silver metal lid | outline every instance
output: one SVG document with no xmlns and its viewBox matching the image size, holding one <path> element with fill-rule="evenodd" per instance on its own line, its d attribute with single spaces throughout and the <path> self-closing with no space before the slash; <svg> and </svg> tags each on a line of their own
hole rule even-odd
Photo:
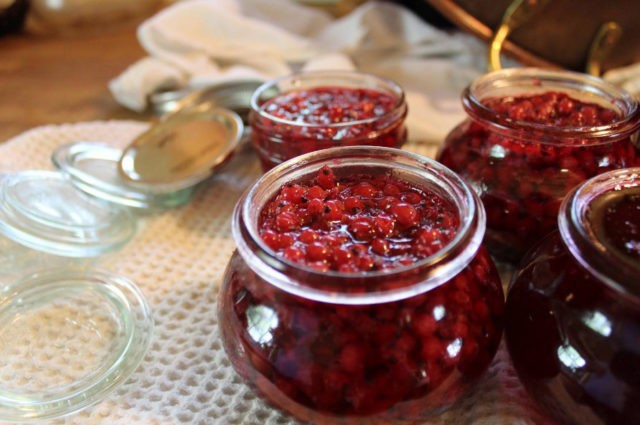
<svg viewBox="0 0 640 425">
<path fill-rule="evenodd" d="M 121 177 L 118 171 L 118 164 L 122 156 L 122 150 L 113 147 L 100 142 L 78 142 L 60 146 L 52 153 L 52 161 L 56 167 L 69 176 L 70 182 L 80 190 L 96 197 L 113 203 L 135 208 L 149 210 L 170 208 L 184 204 L 189 201 L 194 189 L 190 187 L 180 190 L 157 193 L 141 185 L 134 186 Z"/>
<path fill-rule="evenodd" d="M 232 81 L 213 85 L 197 89 L 188 88 L 179 90 L 164 91 L 152 94 L 149 99 L 154 112 L 158 115 L 163 115 L 181 110 L 185 110 L 198 105 L 207 104 L 211 108 L 223 108 L 236 112 L 246 125 L 249 111 L 251 98 L 254 92 L 263 82 L 259 80 L 249 79 L 247 80 Z"/>
<path fill-rule="evenodd" d="M 166 193 L 178 191 L 195 185 L 211 176 L 229 159 L 236 149 L 241 139 L 244 127 L 240 117 L 235 112 L 220 108 L 213 108 L 207 103 L 201 103 L 169 115 L 164 119 L 136 138 L 123 152 L 118 164 L 119 174 L 128 184 L 151 193 Z"/>
</svg>

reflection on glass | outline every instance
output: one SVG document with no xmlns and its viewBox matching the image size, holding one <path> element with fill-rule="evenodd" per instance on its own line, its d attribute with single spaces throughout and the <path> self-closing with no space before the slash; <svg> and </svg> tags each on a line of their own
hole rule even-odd
<svg viewBox="0 0 640 425">
<path fill-rule="evenodd" d="M 584 324 L 594 331 L 603 336 L 607 337 L 611 335 L 612 329 L 612 325 L 609 319 L 603 314 L 599 311 L 592 311 L 585 314 L 582 319 Z"/>
<path fill-rule="evenodd" d="M 504 147 L 500 145 L 493 145 L 490 150 L 489 155 L 491 158 L 504 159 L 506 155 L 506 151 Z"/>
<path fill-rule="evenodd" d="M 440 305 L 433 307 L 433 316 L 436 321 L 438 321 L 442 319 L 445 315 L 446 314 L 446 310 L 444 306 Z"/>
<path fill-rule="evenodd" d="M 457 338 L 448 344 L 446 349 L 448 354 L 450 358 L 455 358 L 460 352 L 462 345 L 462 340 L 461 338 Z"/>
<path fill-rule="evenodd" d="M 246 312 L 247 316 L 248 330 L 250 337 L 259 344 L 267 344 L 273 340 L 273 336 L 272 331 L 278 327 L 278 318 L 276 312 L 270 307 L 263 305 L 251 306 Z"/>
<path fill-rule="evenodd" d="M 584 367 L 586 363 L 585 359 L 581 356 L 575 348 L 569 345 L 560 345 L 557 350 L 558 359 L 567 367 L 573 370 L 578 369 Z"/>
</svg>

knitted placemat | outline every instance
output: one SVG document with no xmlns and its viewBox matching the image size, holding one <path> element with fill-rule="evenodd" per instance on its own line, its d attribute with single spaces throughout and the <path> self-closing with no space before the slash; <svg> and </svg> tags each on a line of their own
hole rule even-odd
<svg viewBox="0 0 640 425">
<path fill-rule="evenodd" d="M 255 425 L 297 424 L 295 420 L 258 399 L 233 371 L 221 345 L 216 318 L 216 296 L 226 264 L 234 249 L 230 228 L 231 213 L 239 196 L 262 173 L 257 158 L 250 149 L 242 149 L 223 170 L 196 192 L 187 205 L 157 213 L 138 215 L 138 231 L 132 240 L 119 251 L 102 258 L 97 268 L 131 279 L 141 290 L 151 306 L 155 328 L 148 353 L 134 373 L 104 400 L 91 407 L 53 422 L 71 424 L 126 424 L 163 425 L 182 424 Z M 521 386 L 511 366 L 503 343 L 491 366 L 482 380 L 466 398 L 444 414 L 431 420 L 427 424 L 539 424 L 545 422 Z M 147 128 L 147 124 L 131 121 L 108 121 L 37 127 L 0 145 L 0 173 L 30 169 L 53 169 L 50 156 L 56 146 L 75 141 L 99 141 L 122 147 Z M 409 144 L 404 148 L 430 157 L 436 154 L 438 145 Z M 75 365 L 61 364 L 50 359 L 48 365 L 61 373 Z M 41 346 L 34 349 L 46 350 L 46 341 L 40 341 Z M 11 365 L 11 359 L 3 358 L 0 363 Z"/>
</svg>

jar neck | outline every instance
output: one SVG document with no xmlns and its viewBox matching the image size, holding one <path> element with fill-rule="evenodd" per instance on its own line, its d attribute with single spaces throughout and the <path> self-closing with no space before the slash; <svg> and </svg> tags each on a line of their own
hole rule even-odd
<svg viewBox="0 0 640 425">
<path fill-rule="evenodd" d="M 534 68 L 510 68 L 487 74 L 477 79 L 463 91 L 462 98 L 463 107 L 470 118 L 490 128 L 492 132 L 513 138 L 545 143 L 560 144 L 566 140 L 580 140 L 580 145 L 608 143 L 632 136 L 636 142 L 640 128 L 640 108 L 636 99 L 629 93 L 599 78 L 580 73 L 568 71 L 557 71 Z M 567 94 L 573 99 L 598 105 L 612 110 L 620 117 L 609 124 L 596 126 L 558 126 L 517 120 L 497 113 L 485 103 L 490 99 L 510 98 L 525 95 L 543 94 L 547 92 L 558 92 Z"/>
<path fill-rule="evenodd" d="M 561 205 L 558 221 L 560 234 L 564 242 L 571 253 L 586 270 L 612 288 L 636 303 L 640 303 L 640 265 L 637 260 L 626 256 L 610 246 L 603 236 L 601 216 L 601 208 L 594 207 L 605 195 L 621 191 L 623 192 L 640 189 L 640 168 L 629 168 L 608 172 L 592 178 L 576 188 L 568 194 Z"/>
<path fill-rule="evenodd" d="M 319 301 L 340 304 L 369 304 L 387 302 L 406 298 L 426 292 L 450 280 L 469 264 L 476 254 L 481 244 L 485 229 L 485 214 L 477 195 L 456 175 L 447 168 L 428 158 L 397 149 L 366 146 L 356 146 L 326 149 L 309 153 L 282 164 L 262 176 L 243 196 L 237 205 L 232 220 L 232 231 L 239 253 L 251 269 L 269 283 L 287 292 Z M 321 272 L 309 267 L 289 261 L 268 248 L 259 235 L 258 222 L 262 208 L 285 183 L 310 181 L 324 165 L 330 165 L 337 177 L 350 175 L 390 173 L 397 178 L 432 191 L 452 203 L 459 216 L 459 225 L 455 236 L 444 248 L 432 255 L 409 266 L 401 266 L 387 270 L 351 273 L 332 271 Z"/>
</svg>

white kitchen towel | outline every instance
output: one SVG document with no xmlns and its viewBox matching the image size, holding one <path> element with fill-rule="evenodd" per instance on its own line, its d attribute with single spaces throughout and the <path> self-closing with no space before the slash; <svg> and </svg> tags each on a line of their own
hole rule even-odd
<svg viewBox="0 0 640 425">
<path fill-rule="evenodd" d="M 143 111 L 147 106 L 148 96 L 158 90 L 199 86 L 248 77 L 266 80 L 300 69 L 356 69 L 377 74 L 394 80 L 404 87 L 409 105 L 407 123 L 411 140 L 429 143 L 440 143 L 453 126 L 464 118 L 459 99 L 462 89 L 486 69 L 486 47 L 472 36 L 458 32 L 446 32 L 433 27 L 407 9 L 391 2 L 368 1 L 342 18 L 334 18 L 319 9 L 301 5 L 293 0 L 183 0 L 168 7 L 146 21 L 139 28 L 137 37 L 149 56 L 133 64 L 109 84 L 115 98 L 123 105 L 134 110 Z"/>
<path fill-rule="evenodd" d="M 603 78 L 611 83 L 621 87 L 629 92 L 638 98 L 640 98 L 640 63 L 636 63 L 630 65 L 610 70 L 604 73 Z"/>
</svg>

